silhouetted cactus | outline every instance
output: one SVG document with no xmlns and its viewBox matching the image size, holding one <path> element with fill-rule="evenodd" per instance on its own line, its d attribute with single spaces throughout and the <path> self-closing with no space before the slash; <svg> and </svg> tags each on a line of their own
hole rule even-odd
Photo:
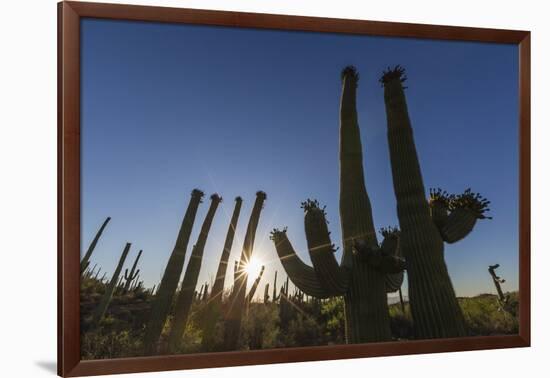
<svg viewBox="0 0 550 378">
<path fill-rule="evenodd" d="M 488 270 L 492 278 L 494 284 L 496 288 L 499 300 L 502 304 L 506 304 L 508 301 L 508 297 L 504 295 L 500 284 L 505 282 L 505 280 L 498 276 L 495 271 L 500 265 L 497 264 L 489 266 Z"/>
<path fill-rule="evenodd" d="M 174 316 L 171 327 L 168 342 L 169 350 L 173 352 L 177 350 L 187 322 L 193 299 L 195 289 L 200 271 L 205 246 L 213 219 L 219 204 L 223 198 L 214 193 L 211 197 L 211 203 L 209 209 L 202 225 L 198 239 L 192 251 L 181 286 L 181 289 L 177 297 Z"/>
<path fill-rule="evenodd" d="M 289 324 L 290 324 L 291 320 L 295 318 L 296 312 L 294 307 L 288 294 L 289 286 L 288 275 L 286 282 L 282 287 L 279 296 L 279 326 L 283 332 L 287 333 Z"/>
<path fill-rule="evenodd" d="M 266 196 L 264 192 L 260 191 L 256 193 L 256 198 L 246 231 L 241 255 L 237 269 L 237 274 L 232 295 L 230 300 L 229 309 L 226 317 L 224 333 L 224 346 L 226 350 L 233 350 L 237 349 L 240 335 L 242 317 L 246 301 L 246 286 L 247 282 L 246 265 L 250 261 L 252 256 L 255 238 L 261 212 Z"/>
<path fill-rule="evenodd" d="M 97 266 L 97 264 L 95 264 L 92 269 L 87 271 L 86 273 L 85 271 L 84 278 L 88 279 L 92 278 L 92 276 L 95 272 L 95 270 Z"/>
<path fill-rule="evenodd" d="M 92 319 L 92 325 L 97 326 L 103 317 L 112 298 L 114 292 L 116 288 L 123 265 L 131 247 L 131 243 L 126 243 L 125 247 L 122 253 L 115 271 L 109 283 L 106 288 L 104 293 L 96 309 L 93 314 Z"/>
<path fill-rule="evenodd" d="M 136 278 L 133 284 L 131 285 L 130 290 L 133 291 L 136 289 L 140 281 L 139 280 L 140 276 L 141 275 L 137 274 Z M 127 291 L 126 290 L 125 291 L 123 287 L 123 292 Z"/>
<path fill-rule="evenodd" d="M 94 277 L 95 280 L 97 280 L 101 271 L 101 268 L 99 268 L 96 273 Z"/>
<path fill-rule="evenodd" d="M 266 283 L 264 290 L 264 292 L 263 303 L 265 304 L 269 303 L 270 296 L 269 295 L 269 283 Z"/>
<path fill-rule="evenodd" d="M 252 301 L 255 294 L 260 281 L 263 275 L 265 268 L 265 266 L 262 266 L 260 271 L 257 277 L 254 281 L 248 294 L 247 293 L 247 297 L 246 301 L 249 303 Z"/>
<path fill-rule="evenodd" d="M 517 316 L 518 308 L 518 302 L 512 299 L 510 295 L 506 294 L 502 291 L 501 284 L 505 283 L 506 281 L 496 274 L 496 269 L 500 267 L 499 263 L 489 266 L 488 270 L 490 274 L 498 294 L 498 301 L 501 308 L 513 316 Z"/>
<path fill-rule="evenodd" d="M 149 356 L 157 351 L 157 344 L 169 312 L 184 264 L 187 246 L 194 222 L 199 204 L 202 202 L 203 192 L 196 189 L 192 191 L 190 201 L 181 225 L 173 251 L 166 266 L 164 273 L 156 294 L 152 303 L 151 314 L 145 331 L 144 342 L 144 353 Z"/>
<path fill-rule="evenodd" d="M 277 271 L 275 271 L 273 286 L 273 292 L 272 297 L 273 302 L 276 302 L 279 298 L 277 294 Z"/>
<path fill-rule="evenodd" d="M 417 337 L 422 338 L 456 337 L 466 335 L 466 325 L 451 282 L 444 259 L 444 241 L 455 242 L 461 239 L 471 231 L 477 219 L 484 219 L 488 201 L 468 190 L 459 196 L 450 196 L 442 190 L 432 190 L 430 204 L 426 199 L 426 195 L 408 113 L 404 89 L 402 84 L 406 79 L 404 68 L 397 66 L 384 72 L 380 80 L 383 85 L 387 119 L 388 137 L 394 189 L 397 202 L 397 210 L 401 233 L 399 238 L 400 248 L 407 262 L 409 301 Z"/>
<path fill-rule="evenodd" d="M 207 301 L 209 296 L 209 292 L 208 291 L 209 287 L 208 283 L 205 283 L 204 285 L 204 289 L 203 294 L 201 300 L 203 301 Z"/>
<path fill-rule="evenodd" d="M 96 246 L 98 241 L 111 218 L 109 217 L 108 216 L 100 228 L 97 232 L 88 249 L 80 263 L 80 272 L 82 273 L 88 268 L 91 256 Z"/>
<path fill-rule="evenodd" d="M 211 295 L 213 304 L 221 304 L 223 290 L 228 264 L 230 254 L 239 217 L 242 204 L 242 198 L 239 196 L 235 198 L 235 205 L 226 236 L 223 250 L 219 262 L 214 284 L 212 290 Z"/>
<path fill-rule="evenodd" d="M 235 205 L 226 236 L 223 249 L 220 258 L 216 274 L 215 279 L 205 313 L 205 320 L 203 330 L 202 346 L 204 350 L 209 351 L 213 350 L 216 346 L 214 345 L 215 341 L 215 330 L 217 321 L 222 314 L 221 308 L 224 285 L 227 272 L 229 258 L 233 243 L 235 233 L 242 205 L 242 198 L 239 196 L 235 198 Z"/>
<path fill-rule="evenodd" d="M 130 273 L 128 273 L 128 269 L 126 269 L 124 274 L 125 282 L 124 291 L 125 291 L 129 290 L 132 283 L 138 276 L 140 271 L 140 269 L 136 269 L 138 263 L 142 253 L 142 250 L 140 250 L 134 262 L 130 271 Z"/>
<path fill-rule="evenodd" d="M 340 110 L 340 215 L 343 243 L 343 254 L 341 266 L 333 255 L 336 250 L 331 242 L 326 222 L 325 211 L 315 200 L 308 200 L 302 204 L 305 214 L 305 230 L 308 248 L 313 268 L 302 262 L 295 252 L 286 234 L 286 229 L 280 230 L 274 229 L 271 236 L 282 264 L 295 285 L 306 294 L 318 298 L 326 298 L 336 296 L 343 296 L 345 301 L 346 333 L 346 342 L 351 343 L 385 341 L 391 339 L 387 299 L 387 275 L 394 274 L 401 276 L 405 263 L 398 257 L 397 244 L 385 240 L 380 247 L 375 232 L 370 201 L 365 187 L 362 157 L 362 149 L 356 109 L 356 89 L 359 76 L 354 67 L 348 66 L 342 72 L 342 92 Z"/>
</svg>

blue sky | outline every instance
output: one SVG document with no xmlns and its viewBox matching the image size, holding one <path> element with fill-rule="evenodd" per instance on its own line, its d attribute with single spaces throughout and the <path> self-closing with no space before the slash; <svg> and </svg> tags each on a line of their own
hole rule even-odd
<svg viewBox="0 0 550 378">
<path fill-rule="evenodd" d="M 445 258 L 458 296 L 495 291 L 486 268 L 490 264 L 501 263 L 500 273 L 507 281 L 504 290 L 518 289 L 518 69 L 517 48 L 513 45 L 457 42 L 231 28 L 85 19 L 81 25 L 82 87 L 82 248 L 84 252 L 106 216 L 113 217 L 91 259 L 111 275 L 126 241 L 134 243 L 126 265 L 130 265 L 139 249 L 144 249 L 140 266 L 146 287 L 159 282 L 173 245 L 193 188 L 200 188 L 208 195 L 217 192 L 224 198 L 215 218 L 205 250 L 199 282 L 210 281 L 215 273 L 236 196 L 245 198 L 230 263 L 240 255 L 241 243 L 257 190 L 264 190 L 268 196 L 259 226 L 254 254 L 267 266 L 258 294 L 262 294 L 265 282 L 272 282 L 275 269 L 284 275 L 268 233 L 274 227 L 288 226 L 289 237 L 303 259 L 309 262 L 303 228 L 303 215 L 299 202 L 312 197 L 326 205 L 334 244 L 341 245 L 338 210 L 338 120 L 341 68 L 352 63 L 360 72 L 357 107 L 364 153 L 365 177 L 377 227 L 398 225 L 389 161 L 383 91 L 377 80 L 385 67 L 399 63 L 407 69 L 407 100 L 426 189 L 437 186 L 458 193 L 469 187 L 490 199 L 492 220 L 481 221 L 467 238 L 453 245 L 446 245 Z M 187 255 L 196 238 L 209 204 L 207 198 L 200 208 Z"/>
</svg>

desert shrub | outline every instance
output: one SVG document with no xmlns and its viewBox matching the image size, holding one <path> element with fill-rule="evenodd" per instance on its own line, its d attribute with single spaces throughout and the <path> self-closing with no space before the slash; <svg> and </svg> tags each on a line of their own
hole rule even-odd
<svg viewBox="0 0 550 378">
<path fill-rule="evenodd" d="M 390 324 L 391 331 L 393 338 L 400 340 L 401 339 L 410 339 L 414 338 L 414 332 L 412 320 L 408 303 L 405 306 L 405 311 L 403 312 L 400 302 L 389 306 Z"/>
<path fill-rule="evenodd" d="M 105 359 L 127 357 L 137 356 L 141 353 L 142 346 L 141 341 L 142 333 L 135 334 L 126 330 L 122 331 L 108 330 L 104 327 L 99 330 L 82 334 L 81 343 L 81 359 Z M 107 324 L 113 320 L 106 319 Z"/>
<path fill-rule="evenodd" d="M 459 298 L 459 302 L 462 308 L 468 327 L 470 331 L 470 335 L 481 336 L 505 334 L 513 334 L 518 333 L 519 328 L 517 318 L 510 313 L 504 310 L 501 305 L 496 296 L 487 294 L 483 294 L 472 298 Z M 511 301 L 515 298 L 511 296 Z"/>
<path fill-rule="evenodd" d="M 248 311 L 248 315 L 243 319 L 241 343 L 241 349 L 260 349 L 273 348 L 277 346 L 277 339 L 279 334 L 278 317 L 278 312 L 277 305 L 272 303 L 267 304 L 259 303 L 251 303 Z"/>
<path fill-rule="evenodd" d="M 342 297 L 334 297 L 322 302 L 320 313 L 320 322 L 323 328 L 324 337 L 328 344 L 339 344 L 345 342 L 345 322 L 344 301 Z"/>
</svg>

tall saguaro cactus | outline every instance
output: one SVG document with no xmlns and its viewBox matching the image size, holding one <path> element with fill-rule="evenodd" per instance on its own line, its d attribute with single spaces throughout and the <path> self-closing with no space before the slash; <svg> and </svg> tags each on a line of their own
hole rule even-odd
<svg viewBox="0 0 550 378">
<path fill-rule="evenodd" d="M 235 198 L 235 205 L 226 236 L 223 250 L 219 262 L 214 284 L 211 293 L 212 303 L 216 303 L 221 304 L 224 284 L 227 271 L 229 258 L 233 243 L 235 233 L 242 205 L 242 199 L 240 196 Z"/>
<path fill-rule="evenodd" d="M 144 340 L 144 353 L 149 356 L 157 351 L 157 344 L 168 315 L 183 267 L 188 243 L 192 230 L 198 207 L 202 200 L 204 193 L 198 189 L 194 189 L 191 194 L 191 198 L 180 228 L 175 245 L 154 298 L 152 305 L 150 318 L 146 328 Z"/>
<path fill-rule="evenodd" d="M 179 345 L 181 339 L 188 319 L 201 266 L 204 250 L 213 219 L 219 204 L 223 199 L 218 195 L 214 193 L 211 197 L 211 203 L 208 211 L 201 228 L 197 242 L 193 248 L 181 286 L 181 289 L 177 298 L 174 317 L 172 323 L 168 342 L 170 351 L 175 352 Z M 207 298 L 208 285 L 205 283 L 203 295 L 201 299 Z"/>
<path fill-rule="evenodd" d="M 124 274 L 125 282 L 124 291 L 128 291 L 130 288 L 132 281 L 136 279 L 139 275 L 140 269 L 136 269 L 138 263 L 142 253 L 142 250 L 140 250 L 134 262 L 130 271 L 130 273 L 128 273 L 128 269 L 126 269 Z"/>
<path fill-rule="evenodd" d="M 97 232 L 88 249 L 80 263 L 80 272 L 82 273 L 88 268 L 91 256 L 104 230 L 111 219 L 110 217 L 107 217 L 100 228 Z"/>
<path fill-rule="evenodd" d="M 239 196 L 235 198 L 235 204 L 225 240 L 223 249 L 220 258 L 216 274 L 215 279 L 205 313 L 204 318 L 205 318 L 203 330 L 202 346 L 205 351 L 210 351 L 217 347 L 215 344 L 215 335 L 217 322 L 222 314 L 221 308 L 224 285 L 228 267 L 228 263 L 233 243 L 235 233 L 242 205 L 242 198 Z"/>
<path fill-rule="evenodd" d="M 384 97 L 387 119 L 387 129 L 394 189 L 397 202 L 397 211 L 401 232 L 399 244 L 407 264 L 410 308 L 418 338 L 458 337 L 466 335 L 466 327 L 444 259 L 444 242 L 453 243 L 465 237 L 473 228 L 477 220 L 486 218 L 485 214 L 489 202 L 468 190 L 459 196 L 449 196 L 441 190 L 431 191 L 431 201 L 427 200 L 407 107 L 403 84 L 406 79 L 403 67 L 397 66 L 384 72 L 380 80 L 384 88 Z"/>
<path fill-rule="evenodd" d="M 387 299 L 387 278 L 395 273 L 400 278 L 405 264 L 398 256 L 398 243 L 390 241 L 397 238 L 397 232 L 389 233 L 380 247 L 375 232 L 370 201 L 366 189 L 363 170 L 362 151 L 356 108 L 356 93 L 359 76 L 354 67 L 348 66 L 342 72 L 342 91 L 340 107 L 340 216 L 343 241 L 343 253 L 342 262 L 340 266 L 334 256 L 335 249 L 330 239 L 324 208 L 320 208 L 317 201 L 308 200 L 302 204 L 305 214 L 305 230 L 309 253 L 313 267 L 308 266 L 299 259 L 287 237 L 286 230 L 273 230 L 272 235 L 281 263 L 296 286 L 306 294 L 318 298 L 325 298 L 343 295 L 345 303 L 346 339 L 348 343 L 384 341 L 391 339 Z M 393 279 L 393 284 L 400 283 L 398 279 Z"/>
<path fill-rule="evenodd" d="M 255 294 L 260 281 L 263 275 L 265 268 L 265 266 L 262 266 L 260 271 L 257 277 L 254 281 L 249 292 L 246 297 L 246 302 L 248 303 L 252 302 L 253 298 Z"/>
<path fill-rule="evenodd" d="M 251 214 L 245 235 L 241 256 L 237 268 L 237 272 L 229 305 L 229 309 L 226 317 L 224 335 L 224 346 L 226 350 L 233 350 L 237 349 L 239 341 L 243 311 L 245 307 L 246 295 L 246 287 L 248 275 L 246 273 L 246 266 L 251 259 L 252 255 L 255 238 L 260 216 L 266 196 L 263 191 L 256 192 L 256 199 Z"/>
<path fill-rule="evenodd" d="M 92 321 L 92 325 L 97 325 L 103 317 L 111 300 L 117 285 L 121 271 L 127 256 L 130 250 L 131 243 L 126 243 L 125 247 L 122 253 L 115 271 L 109 283 L 106 288 L 104 295 L 102 297 L 98 306 L 93 314 Z"/>
</svg>

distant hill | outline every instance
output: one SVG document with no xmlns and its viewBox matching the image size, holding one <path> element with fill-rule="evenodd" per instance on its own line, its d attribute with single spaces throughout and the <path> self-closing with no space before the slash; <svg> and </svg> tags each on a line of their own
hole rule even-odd
<svg viewBox="0 0 550 378">
<path fill-rule="evenodd" d="M 473 297 L 458 297 L 459 303 L 463 311 L 469 330 L 470 336 L 482 336 L 512 334 L 517 334 L 519 330 L 517 318 L 514 314 L 517 310 L 518 302 L 518 292 L 505 293 L 510 298 L 505 310 L 499 301 L 496 295 L 484 293 Z M 394 303 L 390 303 L 390 312 L 392 331 L 393 335 L 398 335 L 398 339 L 408 339 L 412 338 L 412 323 L 408 301 L 409 299 L 405 300 L 405 313 L 402 312 L 398 297 L 389 299 Z"/>
</svg>

